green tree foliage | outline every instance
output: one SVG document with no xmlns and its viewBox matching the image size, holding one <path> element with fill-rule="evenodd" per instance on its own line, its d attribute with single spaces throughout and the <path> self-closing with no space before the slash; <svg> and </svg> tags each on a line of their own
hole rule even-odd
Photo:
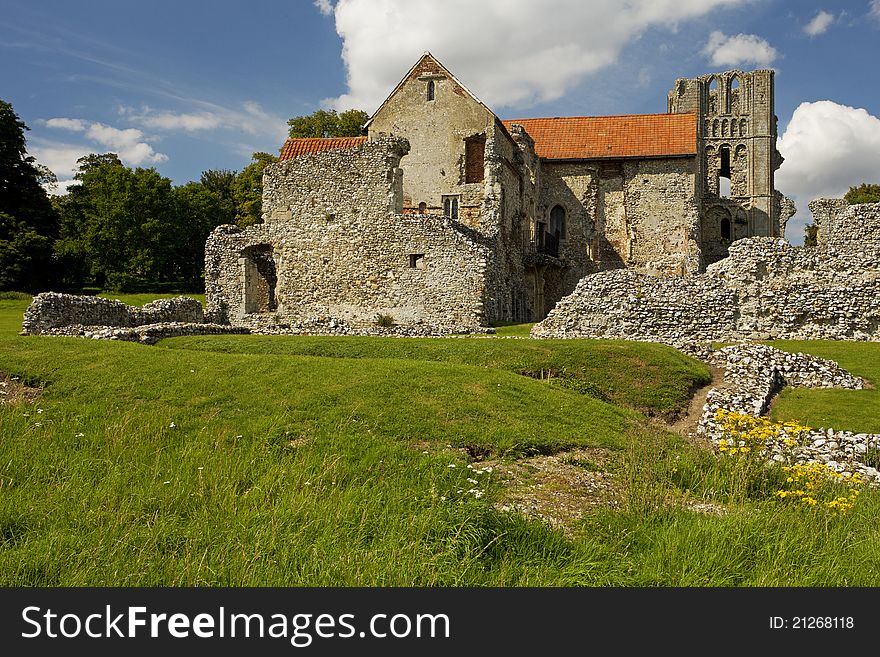
<svg viewBox="0 0 880 657">
<path fill-rule="evenodd" d="M 321 137 L 347 137 L 361 135 L 364 125 L 369 118 L 365 111 L 352 109 L 339 114 L 334 110 L 318 110 L 309 115 L 295 117 L 288 120 L 289 130 L 289 137 L 294 138 Z"/>
<path fill-rule="evenodd" d="M 875 203 L 880 202 L 880 184 L 873 184 L 863 183 L 859 185 L 850 187 L 849 191 L 844 195 L 844 199 L 851 205 L 855 204 L 870 203 Z"/>
<path fill-rule="evenodd" d="M 818 239 L 818 226 L 814 223 L 810 223 L 805 226 L 805 232 L 804 243 L 803 243 L 805 247 L 814 246 L 818 245 L 817 237 Z"/>
<path fill-rule="evenodd" d="M 92 153 L 77 159 L 78 170 L 73 179 L 82 180 L 85 173 L 105 165 L 112 166 L 123 166 L 122 162 L 116 153 L 112 153 L 96 154 Z"/>
<path fill-rule="evenodd" d="M 218 170 L 207 170 L 202 172 L 199 184 L 205 189 L 217 195 L 221 202 L 220 214 L 222 215 L 219 224 L 230 224 L 235 223 L 237 210 L 235 194 L 237 175 L 235 171 L 224 169 Z"/>
<path fill-rule="evenodd" d="M 129 169 L 108 154 L 83 158 L 77 175 L 81 183 L 71 187 L 67 196 L 56 202 L 62 218 L 61 235 L 57 248 L 58 259 L 64 266 L 67 285 L 81 285 L 86 281 L 111 289 L 135 291 L 173 282 L 186 289 L 199 289 L 203 272 L 204 244 L 210 230 L 223 221 L 222 198 L 197 182 L 177 188 L 153 169 Z"/>
<path fill-rule="evenodd" d="M 54 182 L 54 175 L 46 168 L 36 164 L 33 157 L 27 155 L 25 133 L 28 128 L 17 116 L 11 104 L 0 100 L 0 289 L 17 289 L 34 292 L 46 289 L 54 280 L 56 271 L 52 256 L 52 245 L 58 233 L 58 219 L 42 183 Z"/>
<path fill-rule="evenodd" d="M 253 162 L 244 168 L 236 177 L 233 196 L 236 211 L 235 223 L 241 227 L 245 227 L 262 222 L 262 186 L 263 173 L 266 167 L 277 162 L 277 157 L 264 152 L 255 152 L 252 156 Z"/>
</svg>

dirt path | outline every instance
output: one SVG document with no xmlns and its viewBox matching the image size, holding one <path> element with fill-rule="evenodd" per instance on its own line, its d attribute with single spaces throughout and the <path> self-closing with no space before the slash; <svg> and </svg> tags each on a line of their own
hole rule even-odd
<svg viewBox="0 0 880 657">
<path fill-rule="evenodd" d="M 696 438 L 696 428 L 702 415 L 708 393 L 712 388 L 717 386 L 723 381 L 724 369 L 713 365 L 707 365 L 710 371 L 712 377 L 709 383 L 697 390 L 692 397 L 685 414 L 678 420 L 669 426 L 671 430 L 676 432 L 688 439 L 693 440 Z"/>
</svg>

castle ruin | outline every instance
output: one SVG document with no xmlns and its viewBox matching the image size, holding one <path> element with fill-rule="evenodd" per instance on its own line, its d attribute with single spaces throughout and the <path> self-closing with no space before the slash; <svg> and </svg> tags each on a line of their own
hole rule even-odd
<svg viewBox="0 0 880 657">
<path fill-rule="evenodd" d="M 727 255 L 730 244 L 747 237 L 781 237 L 794 206 L 774 189 L 774 172 L 782 161 L 777 151 L 772 71 L 735 71 L 677 80 L 667 99 L 667 113 L 623 116 L 532 118 L 502 121 L 429 52 L 422 55 L 369 120 L 362 138 L 288 139 L 279 162 L 264 173 L 263 223 L 247 228 L 221 226 L 212 233 L 206 247 L 207 312 L 214 320 L 257 329 L 318 318 L 366 327 L 382 315 L 401 325 L 437 327 L 441 331 L 467 330 L 499 323 L 542 320 L 587 274 L 623 268 L 660 276 L 691 276 Z"/>
</svg>

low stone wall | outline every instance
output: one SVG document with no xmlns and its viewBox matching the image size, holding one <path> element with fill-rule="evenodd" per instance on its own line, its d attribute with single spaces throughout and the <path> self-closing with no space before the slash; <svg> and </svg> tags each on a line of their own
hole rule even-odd
<svg viewBox="0 0 880 657">
<path fill-rule="evenodd" d="M 781 238 L 747 238 L 732 244 L 729 257 L 708 267 L 705 273 L 679 279 L 661 279 L 629 271 L 600 272 L 583 278 L 572 295 L 562 300 L 544 321 L 533 327 L 532 338 L 571 338 L 584 337 L 629 339 L 665 342 L 762 340 L 778 338 L 880 340 L 880 257 L 869 245 L 841 244 L 809 248 L 793 247 Z"/>
<path fill-rule="evenodd" d="M 24 313 L 22 335 L 38 335 L 56 328 L 77 325 L 115 327 L 132 327 L 150 324 L 176 322 L 201 323 L 205 320 L 201 303 L 195 299 L 182 296 L 169 299 L 160 299 L 139 307 L 130 306 L 119 301 L 98 297 L 47 292 L 38 294 Z"/>
<path fill-rule="evenodd" d="M 131 341 L 152 345 L 165 338 L 193 335 L 232 334 L 249 334 L 249 329 L 212 323 L 197 323 L 171 322 L 169 323 L 155 323 L 126 328 L 103 326 L 72 325 L 48 329 L 43 335 L 68 336 L 74 336 L 92 339 Z"/>
<path fill-rule="evenodd" d="M 719 441 L 729 437 L 719 424 L 718 410 L 757 416 L 765 414 L 772 398 L 785 386 L 799 387 L 861 389 L 865 382 L 840 368 L 835 362 L 800 353 L 792 354 L 763 345 L 735 345 L 720 349 L 717 354 L 725 368 L 725 376 L 721 385 L 710 390 L 697 431 L 718 447 Z M 812 429 L 793 446 L 782 443 L 788 436 L 783 432 L 776 442 L 766 445 L 768 459 L 782 461 L 789 457 L 798 463 L 821 463 L 842 474 L 859 474 L 871 485 L 880 486 L 880 471 L 864 463 L 867 451 L 880 449 L 880 434 L 855 433 L 827 428 Z"/>
</svg>

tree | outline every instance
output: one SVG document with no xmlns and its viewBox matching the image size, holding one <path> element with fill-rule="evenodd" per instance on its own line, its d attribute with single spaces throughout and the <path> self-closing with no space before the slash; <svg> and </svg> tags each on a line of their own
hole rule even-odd
<svg viewBox="0 0 880 657">
<path fill-rule="evenodd" d="M 348 137 L 361 135 L 365 124 L 369 117 L 364 111 L 352 109 L 338 114 L 333 110 L 318 110 L 310 115 L 294 117 L 288 120 L 289 130 L 289 137 L 294 138 L 321 137 Z"/>
<path fill-rule="evenodd" d="M 245 227 L 262 222 L 262 186 L 263 172 L 266 167 L 277 162 L 277 157 L 264 152 L 255 152 L 252 156 L 253 162 L 243 169 L 236 178 L 234 192 L 234 198 L 236 210 L 235 223 L 241 227 Z"/>
<path fill-rule="evenodd" d="M 221 217 L 217 225 L 235 223 L 237 211 L 235 193 L 237 173 L 231 170 L 223 169 L 219 170 L 207 170 L 202 172 L 199 184 L 206 190 L 217 195 L 220 201 L 220 207 L 219 212 Z"/>
<path fill-rule="evenodd" d="M 61 261 L 71 268 L 71 272 L 80 272 L 100 286 L 115 289 L 132 289 L 152 283 L 175 280 L 179 267 L 177 259 L 180 229 L 170 180 L 161 176 L 153 169 L 130 169 L 109 158 L 88 156 L 80 166 L 80 184 L 71 187 L 66 198 L 58 202 L 61 219 L 61 237 L 56 250 Z"/>
<path fill-rule="evenodd" d="M 10 103 L 0 100 L 0 289 L 18 289 L 34 292 L 46 289 L 54 281 L 56 272 L 52 256 L 52 245 L 58 233 L 58 217 L 41 183 L 54 181 L 54 176 L 48 169 L 35 163 L 34 158 L 27 154 L 24 132 L 29 129 L 18 117 Z"/>
<path fill-rule="evenodd" d="M 852 186 L 844 196 L 844 198 L 850 205 L 868 203 L 875 203 L 880 202 L 880 184 L 871 184 L 863 183 L 857 186 Z"/>
<path fill-rule="evenodd" d="M 102 166 L 124 166 L 116 153 L 96 154 L 92 153 L 77 159 L 78 170 L 74 177 L 77 180 L 82 180 L 84 174 Z"/>
<path fill-rule="evenodd" d="M 217 225 L 228 223 L 226 201 L 216 192 L 208 188 L 202 183 L 190 183 L 173 189 L 173 194 L 176 211 L 178 229 L 174 259 L 175 268 L 173 272 L 175 280 L 183 281 L 188 289 L 203 289 L 205 244 L 209 234 Z"/>
<path fill-rule="evenodd" d="M 814 222 L 805 226 L 805 235 L 803 244 L 805 247 L 816 246 L 818 245 L 818 225 Z"/>
</svg>

